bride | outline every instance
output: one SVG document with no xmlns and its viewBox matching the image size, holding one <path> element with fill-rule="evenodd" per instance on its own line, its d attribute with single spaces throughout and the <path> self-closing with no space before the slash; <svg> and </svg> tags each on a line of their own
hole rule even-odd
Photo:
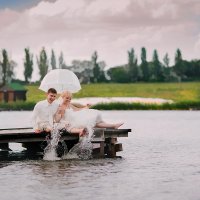
<svg viewBox="0 0 200 200">
<path fill-rule="evenodd" d="M 79 133 L 79 136 L 83 136 L 86 134 L 87 130 L 91 129 L 95 127 L 102 128 L 112 128 L 116 129 L 120 127 L 124 123 L 120 123 L 110 124 L 103 121 L 100 111 L 93 109 L 89 109 L 88 105 L 81 108 L 75 107 L 75 106 L 71 104 L 72 95 L 70 92 L 66 91 L 61 94 L 62 100 L 62 102 L 57 111 L 54 117 L 56 123 L 60 122 L 61 128 L 65 128 L 68 132 L 73 133 Z"/>
</svg>

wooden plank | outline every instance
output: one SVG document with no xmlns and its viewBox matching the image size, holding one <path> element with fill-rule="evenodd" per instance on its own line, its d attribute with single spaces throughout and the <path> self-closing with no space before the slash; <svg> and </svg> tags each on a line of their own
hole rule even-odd
<svg viewBox="0 0 200 200">
<path fill-rule="evenodd" d="M 0 130 L 0 135 L 16 135 L 31 134 L 35 134 L 33 129 L 12 129 L 10 130 Z"/>
<path fill-rule="evenodd" d="M 0 137 L 0 144 L 3 143 L 9 143 L 9 142 L 13 143 L 17 143 L 30 142 L 41 142 L 45 141 L 45 137 L 40 137 L 36 138 L 33 137 L 29 138 L 17 138 L 1 139 Z M 65 136 L 61 137 L 61 140 L 74 140 L 78 139 L 78 136 Z"/>
<path fill-rule="evenodd" d="M 131 129 L 103 129 L 105 128 L 100 129 L 95 128 L 94 130 L 95 132 L 98 131 L 103 130 L 105 135 L 105 137 L 110 137 L 108 136 L 116 137 L 114 136 L 123 137 L 127 137 L 128 132 L 131 132 Z M 27 134 L 35 134 L 33 130 L 34 129 L 28 128 L 23 128 L 25 129 L 19 128 L 21 129 L 1 129 L 0 131 L 0 135 L 5 135 L 3 134 L 10 135 L 15 135 L 20 134 L 18 135 Z"/>
<path fill-rule="evenodd" d="M 33 132 L 33 129 L 25 128 L 22 128 L 18 129 L 14 129 L 4 130 L 0 130 L 0 143 L 19 142 L 31 142 L 31 141 L 35 142 L 44 141 L 48 133 L 44 132 L 37 134 Z M 97 136 L 93 138 L 93 142 L 102 142 L 106 139 L 104 138 L 111 138 L 124 137 L 128 137 L 128 132 L 132 131 L 130 130 L 132 129 L 94 129 L 94 134 Z M 79 138 L 78 134 L 69 134 L 68 132 L 64 132 L 61 137 L 62 140 L 72 140 L 77 139 Z"/>
<path fill-rule="evenodd" d="M 19 130 L 32 129 L 32 127 L 18 127 L 14 128 L 10 128 L 0 129 L 0 131 L 5 130 Z"/>
<path fill-rule="evenodd" d="M 131 129 L 107 129 L 104 131 L 105 137 L 106 138 L 108 138 L 111 137 L 109 138 L 116 137 L 114 138 L 119 137 L 128 137 L 128 132 L 131 132 Z"/>
</svg>

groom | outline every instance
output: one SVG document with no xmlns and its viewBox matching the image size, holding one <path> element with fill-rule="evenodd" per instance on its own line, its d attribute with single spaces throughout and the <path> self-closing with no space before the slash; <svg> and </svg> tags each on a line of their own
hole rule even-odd
<svg viewBox="0 0 200 200">
<path fill-rule="evenodd" d="M 35 133 L 39 133 L 43 131 L 49 132 L 52 130 L 53 126 L 53 117 L 57 110 L 59 105 L 58 104 L 55 100 L 57 95 L 57 91 L 53 88 L 50 88 L 47 92 L 46 96 L 46 100 L 40 101 L 35 105 L 33 112 L 33 126 Z"/>
</svg>

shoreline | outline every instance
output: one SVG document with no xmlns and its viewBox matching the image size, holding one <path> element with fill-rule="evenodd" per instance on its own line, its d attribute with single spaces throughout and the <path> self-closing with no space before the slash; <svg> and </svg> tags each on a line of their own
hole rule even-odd
<svg viewBox="0 0 200 200">
<path fill-rule="evenodd" d="M 72 102 L 72 103 L 84 105 L 89 104 L 91 104 L 91 108 L 95 109 L 104 110 L 200 110 L 200 101 L 185 101 L 175 102 L 171 100 L 167 99 L 155 98 L 151 98 L 129 97 L 97 97 L 99 98 L 94 97 L 91 97 L 87 98 L 74 98 Z M 0 111 L 24 111 L 33 110 L 34 106 L 35 106 L 36 102 L 25 101 L 16 101 L 18 102 L 0 103 Z M 58 101 L 60 101 L 59 98 Z"/>
</svg>

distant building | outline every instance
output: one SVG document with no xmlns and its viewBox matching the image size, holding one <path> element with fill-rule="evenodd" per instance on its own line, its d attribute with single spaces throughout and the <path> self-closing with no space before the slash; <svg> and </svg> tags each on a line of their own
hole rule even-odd
<svg viewBox="0 0 200 200">
<path fill-rule="evenodd" d="M 17 83 L 11 83 L 0 87 L 0 102 L 12 102 L 20 100 L 25 101 L 26 101 L 26 94 L 27 90 L 24 87 L 24 86 Z"/>
</svg>

